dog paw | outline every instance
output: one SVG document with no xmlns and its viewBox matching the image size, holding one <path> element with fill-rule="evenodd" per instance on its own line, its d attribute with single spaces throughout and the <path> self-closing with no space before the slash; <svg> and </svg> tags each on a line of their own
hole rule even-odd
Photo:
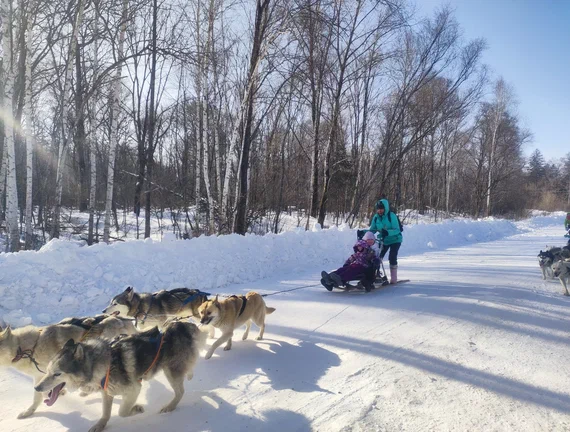
<svg viewBox="0 0 570 432">
<path fill-rule="evenodd" d="M 105 421 L 103 422 L 101 421 L 97 423 L 94 426 L 89 429 L 89 432 L 101 432 L 105 427 L 107 422 Z"/>
<path fill-rule="evenodd" d="M 168 405 L 167 405 L 160 410 L 160 413 L 168 413 L 174 411 L 176 407 L 176 405 L 172 405 L 170 404 Z"/>
<path fill-rule="evenodd" d="M 228 351 L 231 350 L 231 346 L 225 346 L 224 349 L 224 351 Z"/>
<path fill-rule="evenodd" d="M 130 414 L 131 416 L 134 415 L 142 413 L 144 413 L 144 407 L 140 405 L 134 405 L 132 409 Z"/>
<path fill-rule="evenodd" d="M 24 419 L 30 417 L 35 411 L 36 410 L 32 408 L 28 408 L 27 410 L 20 413 L 17 417 L 19 419 Z"/>
<path fill-rule="evenodd" d="M 213 354 L 212 352 L 208 352 L 205 356 L 204 358 L 206 359 L 210 359 L 211 358 Z"/>
<path fill-rule="evenodd" d="M 247 340 L 248 336 L 248 334 L 244 334 L 242 337 L 242 341 L 243 341 Z"/>
<path fill-rule="evenodd" d="M 257 335 L 256 340 L 261 340 L 264 338 L 260 336 L 258 336 Z"/>
</svg>

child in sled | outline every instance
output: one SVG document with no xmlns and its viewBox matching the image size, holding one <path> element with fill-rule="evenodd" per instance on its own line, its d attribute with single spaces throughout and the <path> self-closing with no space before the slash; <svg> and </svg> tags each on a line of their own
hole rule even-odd
<svg viewBox="0 0 570 432">
<path fill-rule="evenodd" d="M 332 287 L 342 287 L 348 282 L 353 280 L 360 279 L 366 291 L 371 291 L 373 284 L 375 275 L 375 271 L 379 264 L 379 260 L 375 252 L 370 243 L 374 244 L 375 240 L 371 239 L 366 240 L 362 239 L 357 241 L 353 248 L 354 252 L 346 261 L 342 267 L 330 273 L 323 271 L 321 274 L 322 278 L 321 283 L 327 290 L 332 291 Z"/>
</svg>

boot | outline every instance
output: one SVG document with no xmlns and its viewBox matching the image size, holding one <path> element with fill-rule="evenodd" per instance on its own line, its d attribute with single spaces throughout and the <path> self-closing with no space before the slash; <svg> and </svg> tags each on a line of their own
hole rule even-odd
<svg viewBox="0 0 570 432">
<path fill-rule="evenodd" d="M 335 287 L 340 287 L 344 285 L 344 282 L 343 282 L 341 277 L 336 273 L 335 272 L 331 272 L 329 275 L 329 277 Z"/>
<path fill-rule="evenodd" d="M 331 291 L 333 290 L 333 286 L 332 282 L 328 273 L 324 271 L 322 271 L 321 274 L 322 277 L 320 281 L 323 286 L 329 291 Z"/>
<path fill-rule="evenodd" d="M 390 266 L 390 273 L 391 277 L 390 280 L 390 284 L 396 284 L 397 282 L 397 265 L 395 266 Z"/>
</svg>

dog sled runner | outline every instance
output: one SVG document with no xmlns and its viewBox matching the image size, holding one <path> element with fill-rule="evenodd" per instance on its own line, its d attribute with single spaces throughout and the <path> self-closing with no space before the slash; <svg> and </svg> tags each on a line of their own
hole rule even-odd
<svg viewBox="0 0 570 432">
<path fill-rule="evenodd" d="M 356 283 L 352 283 L 348 282 L 350 283 L 346 283 L 344 287 L 332 287 L 338 290 L 337 292 L 366 292 L 364 286 L 360 282 Z M 387 281 L 385 282 L 377 280 L 373 283 L 373 287 L 371 292 L 376 291 L 381 291 L 382 289 L 401 284 L 406 283 L 412 281 L 409 279 L 401 279 L 403 280 L 398 280 L 395 284 L 391 284 Z"/>
</svg>

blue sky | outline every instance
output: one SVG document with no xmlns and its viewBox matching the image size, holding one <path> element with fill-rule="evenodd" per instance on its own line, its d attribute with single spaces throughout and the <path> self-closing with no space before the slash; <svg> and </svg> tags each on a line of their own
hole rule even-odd
<svg viewBox="0 0 570 432">
<path fill-rule="evenodd" d="M 502 76 L 514 88 L 518 103 L 517 109 L 522 125 L 531 130 L 534 139 L 524 148 L 527 156 L 536 148 L 540 149 L 546 160 L 558 159 L 570 152 L 570 0 L 416 0 L 417 14 L 425 16 L 447 3 L 455 10 L 455 16 L 463 30 L 465 39 L 484 38 L 488 45 L 483 60 L 490 68 L 493 77 Z"/>
</svg>

